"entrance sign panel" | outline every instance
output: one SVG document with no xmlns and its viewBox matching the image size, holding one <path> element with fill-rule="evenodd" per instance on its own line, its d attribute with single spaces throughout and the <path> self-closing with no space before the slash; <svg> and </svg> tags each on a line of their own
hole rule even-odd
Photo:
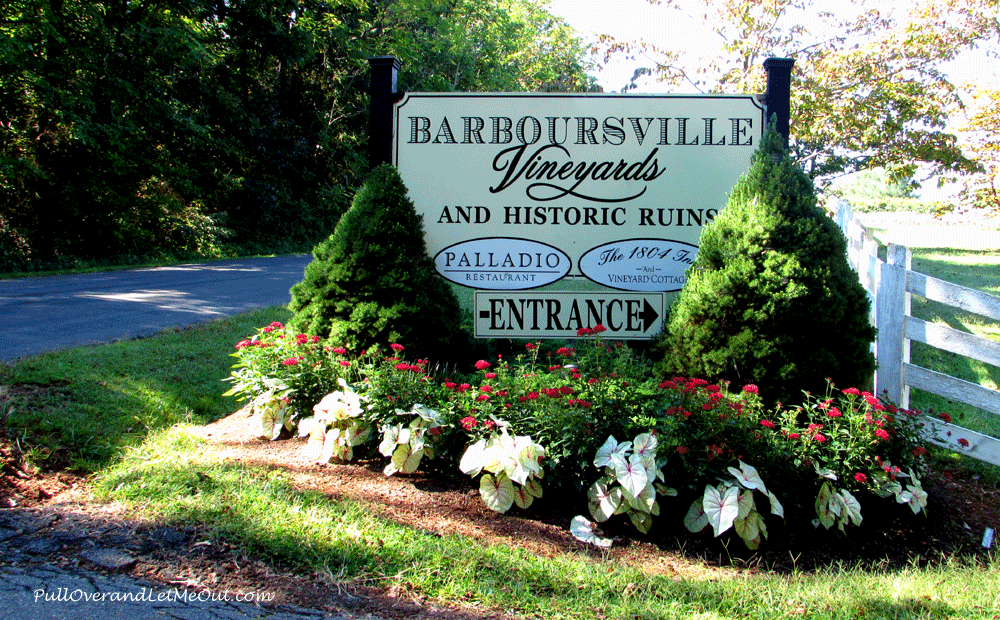
<svg viewBox="0 0 1000 620">
<path fill-rule="evenodd" d="M 532 326 L 516 334 L 518 299 L 532 309 L 581 308 L 600 301 L 589 293 L 603 291 L 604 311 L 630 319 L 614 338 L 651 338 L 649 330 L 634 330 L 636 317 L 663 316 L 663 296 L 657 304 L 642 296 L 626 297 L 616 291 L 659 293 L 680 291 L 696 254 L 701 230 L 726 205 L 728 193 L 749 167 L 764 129 L 764 108 L 756 96 L 693 96 L 594 94 L 406 93 L 394 108 L 393 160 L 424 223 L 426 245 L 440 275 L 455 283 L 475 290 L 516 291 L 541 288 L 580 291 L 548 297 L 476 295 L 477 313 L 491 313 L 477 329 L 479 336 L 561 337 L 575 330 Z"/>
<path fill-rule="evenodd" d="M 606 329 L 605 337 L 613 340 L 650 339 L 663 330 L 664 293 L 635 293 L 615 291 L 597 292 L 533 291 L 502 291 L 488 292 L 480 291 L 475 294 L 475 336 L 481 338 L 575 338 L 581 329 L 593 329 L 599 324 Z"/>
<path fill-rule="evenodd" d="M 498 256 L 504 240 L 532 240 L 558 250 L 569 259 L 568 279 L 585 279 L 627 290 L 679 290 L 683 279 L 681 248 L 696 248 L 702 226 L 712 220 L 726 202 L 728 192 L 748 167 L 763 130 L 763 107 L 755 96 L 683 96 L 595 94 L 481 94 L 409 93 L 396 105 L 393 159 L 423 220 L 430 254 L 439 258 L 442 251 L 460 242 L 492 239 L 492 251 Z M 635 279 L 633 260 L 591 265 L 592 274 L 582 269 L 581 258 L 600 246 L 637 239 L 668 249 L 644 266 L 664 275 L 654 287 L 653 277 Z M 495 284 L 507 278 L 505 288 L 534 288 L 549 282 L 548 278 L 509 280 L 510 264 L 483 268 L 496 271 Z M 479 288 L 483 281 L 467 280 L 468 272 L 445 272 L 439 259 L 440 274 L 461 285 Z M 609 276 L 622 276 L 609 283 Z"/>
</svg>

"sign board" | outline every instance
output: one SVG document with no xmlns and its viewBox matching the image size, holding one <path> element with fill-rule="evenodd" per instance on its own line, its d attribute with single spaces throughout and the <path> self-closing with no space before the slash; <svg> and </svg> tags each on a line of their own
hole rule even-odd
<svg viewBox="0 0 1000 620">
<path fill-rule="evenodd" d="M 581 329 L 593 330 L 598 324 L 606 328 L 605 337 L 614 340 L 651 339 L 663 329 L 664 293 L 533 291 L 480 291 L 475 294 L 475 336 L 486 338 L 575 338 Z"/>
<path fill-rule="evenodd" d="M 617 291 L 656 293 L 680 291 L 695 255 L 701 230 L 725 206 L 729 192 L 749 166 L 764 129 L 764 108 L 755 96 L 696 96 L 585 94 L 407 93 L 395 107 L 392 158 L 424 223 L 426 244 L 440 274 L 452 282 L 479 291 L 516 291 L 570 287 L 594 292 Z M 500 327 L 506 337 L 541 337 L 527 326 L 522 335 Z M 594 298 L 580 294 L 578 305 Z M 663 301 L 655 310 L 662 317 Z"/>
</svg>

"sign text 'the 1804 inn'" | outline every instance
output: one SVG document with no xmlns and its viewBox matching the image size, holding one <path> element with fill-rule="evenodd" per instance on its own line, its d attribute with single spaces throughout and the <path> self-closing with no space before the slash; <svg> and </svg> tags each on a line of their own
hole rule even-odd
<svg viewBox="0 0 1000 620">
<path fill-rule="evenodd" d="M 394 161 L 424 222 L 426 243 L 439 273 L 450 281 L 482 291 L 476 295 L 477 336 L 561 337 L 595 317 L 593 312 L 531 322 L 514 310 L 544 297 L 541 291 L 516 296 L 513 291 L 542 288 L 582 288 L 576 307 L 584 305 L 584 298 L 605 308 L 642 308 L 643 321 L 622 313 L 624 326 L 646 325 L 642 333 L 614 333 L 610 337 L 653 337 L 662 323 L 646 321 L 651 313 L 663 316 L 663 292 L 680 291 L 696 252 L 701 229 L 725 206 L 729 191 L 749 166 L 763 130 L 763 107 L 754 96 L 714 96 L 410 93 L 395 108 Z M 661 294 L 658 306 L 647 311 L 652 296 L 633 299 L 620 291 Z M 546 308 L 575 306 L 564 294 Z"/>
</svg>

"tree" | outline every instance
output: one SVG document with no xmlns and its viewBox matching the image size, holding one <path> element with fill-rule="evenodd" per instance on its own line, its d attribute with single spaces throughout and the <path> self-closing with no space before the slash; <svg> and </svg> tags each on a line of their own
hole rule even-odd
<svg viewBox="0 0 1000 620">
<path fill-rule="evenodd" d="M 962 185 L 961 197 L 969 206 L 994 210 L 1000 209 L 1000 89 L 982 88 L 974 92 L 973 104 L 970 109 L 967 120 L 960 128 L 964 145 L 982 167 L 981 172 L 962 175 L 960 180 Z"/>
<path fill-rule="evenodd" d="M 840 386 L 866 387 L 876 366 L 870 347 L 876 334 L 868 319 L 870 302 L 846 259 L 846 242 L 841 231 L 817 204 L 814 186 L 806 174 L 792 161 L 772 121 L 748 171 L 734 187 L 725 209 L 703 229 L 695 262 L 687 271 L 687 280 L 671 311 L 669 322 L 659 346 L 664 356 L 657 369 L 666 376 L 678 375 L 730 381 L 737 386 L 756 383 L 762 396 L 772 402 L 799 403 L 804 389 L 821 395 L 830 376 Z"/>
<path fill-rule="evenodd" d="M 534 0 L 332 0 L 161 0 L 92 2 L 88 0 L 11 0 L 0 3 L 0 270 L 35 268 L 62 261 L 183 252 L 205 255 L 219 252 L 222 242 L 271 250 L 313 243 L 329 235 L 367 171 L 368 56 L 398 53 L 407 65 L 399 85 L 404 89 L 514 90 L 587 87 L 581 42 Z"/>
<path fill-rule="evenodd" d="M 951 112 L 962 104 L 942 65 L 962 52 L 997 37 L 1000 30 L 996 0 L 916 0 L 894 8 L 886 4 L 865 5 L 857 0 L 839 5 L 840 16 L 822 10 L 821 4 L 810 0 L 777 0 L 766 2 L 744 2 L 737 0 L 707 0 L 701 20 L 721 37 L 721 51 L 705 65 L 689 66 L 678 52 L 639 43 L 623 43 L 604 37 L 605 54 L 625 53 L 641 64 L 636 75 L 651 75 L 675 87 L 715 92 L 762 92 L 766 83 L 761 63 L 769 56 L 796 58 L 792 81 L 791 153 L 814 180 L 821 181 L 840 174 L 868 168 L 886 168 L 893 179 L 912 178 L 919 164 L 930 165 L 935 172 L 949 174 L 977 170 L 977 162 L 962 152 L 955 135 L 945 128 Z M 679 9 L 681 0 L 665 0 L 662 4 Z"/>
<path fill-rule="evenodd" d="M 399 81 L 407 90 L 430 92 L 468 91 L 492 92 L 561 91 L 585 91 L 594 89 L 595 79 L 585 72 L 590 66 L 583 60 L 588 49 L 565 21 L 550 14 L 541 0 L 397 0 L 388 4 L 375 23 L 385 38 L 385 53 L 391 53 L 400 59 L 403 66 Z"/>
<path fill-rule="evenodd" d="M 290 309 L 295 313 L 290 323 L 293 328 L 308 334 L 328 337 L 356 353 L 376 345 L 403 344 L 415 355 L 428 357 L 436 361 L 458 360 L 468 348 L 468 338 L 461 328 L 461 312 L 455 292 L 438 274 L 426 250 L 422 223 L 395 168 L 384 164 L 374 169 L 329 238 L 316 246 L 313 261 L 307 266 L 303 281 L 293 286 Z"/>
</svg>

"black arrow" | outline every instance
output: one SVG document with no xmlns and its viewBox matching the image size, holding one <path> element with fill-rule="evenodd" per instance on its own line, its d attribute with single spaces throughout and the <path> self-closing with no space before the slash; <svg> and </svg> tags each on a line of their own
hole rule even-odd
<svg viewBox="0 0 1000 620">
<path fill-rule="evenodd" d="M 659 316 L 654 307 L 650 304 L 648 300 L 644 298 L 644 309 L 639 315 L 639 317 L 643 322 L 644 327 L 643 332 L 648 331 L 651 326 L 655 323 Z"/>
</svg>

